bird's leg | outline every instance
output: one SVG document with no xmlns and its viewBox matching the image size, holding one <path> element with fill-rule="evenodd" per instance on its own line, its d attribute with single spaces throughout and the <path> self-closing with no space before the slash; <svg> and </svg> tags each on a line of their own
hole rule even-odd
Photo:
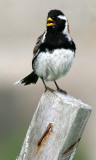
<svg viewBox="0 0 96 160">
<path fill-rule="evenodd" d="M 47 86 L 46 85 L 43 78 L 41 78 L 45 88 L 45 92 L 48 90 L 52 92 L 55 91 Z"/>
<path fill-rule="evenodd" d="M 54 82 L 56 86 L 57 90 L 57 91 L 61 92 L 65 94 L 66 94 L 68 93 L 64 90 L 60 89 L 55 80 Z"/>
</svg>

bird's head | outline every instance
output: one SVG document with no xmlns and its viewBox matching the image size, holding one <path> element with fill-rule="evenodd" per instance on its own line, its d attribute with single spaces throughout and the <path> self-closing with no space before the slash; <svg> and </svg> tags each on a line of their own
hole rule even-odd
<svg viewBox="0 0 96 160">
<path fill-rule="evenodd" d="M 63 13 L 59 10 L 50 10 L 48 14 L 47 21 L 46 27 L 47 25 L 47 31 L 52 32 L 56 32 L 54 31 L 58 32 L 62 32 L 66 34 L 66 33 L 70 33 L 69 29 L 69 25 L 68 21 Z"/>
</svg>

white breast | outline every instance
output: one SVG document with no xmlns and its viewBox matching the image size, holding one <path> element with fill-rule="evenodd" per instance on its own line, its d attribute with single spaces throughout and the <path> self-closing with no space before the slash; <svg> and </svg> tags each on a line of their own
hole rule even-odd
<svg viewBox="0 0 96 160">
<path fill-rule="evenodd" d="M 41 52 L 38 56 L 35 62 L 34 68 L 36 73 L 39 77 L 43 77 L 45 79 L 43 80 L 49 81 L 53 81 L 63 76 L 68 72 L 71 67 L 74 57 L 74 52 L 70 50 L 62 49 L 58 49 L 54 50 L 54 52 L 50 53 L 48 52 L 50 51 L 45 52 Z"/>
</svg>

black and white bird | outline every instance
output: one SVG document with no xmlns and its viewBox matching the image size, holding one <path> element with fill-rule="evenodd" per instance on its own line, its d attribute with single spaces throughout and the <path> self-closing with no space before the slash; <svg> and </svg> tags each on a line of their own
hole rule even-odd
<svg viewBox="0 0 96 160">
<path fill-rule="evenodd" d="M 69 24 L 67 19 L 63 13 L 59 10 L 55 10 L 57 9 L 49 11 L 47 19 L 47 25 L 46 23 L 47 28 L 45 32 L 37 39 L 37 42 L 35 47 L 33 51 L 34 57 L 33 55 L 32 65 L 33 71 L 29 75 L 15 83 L 16 84 L 24 83 L 24 85 L 28 85 L 32 83 L 34 83 L 34 84 L 38 81 L 39 77 L 41 78 L 44 84 L 45 88 L 45 90 L 50 89 L 50 88 L 46 86 L 45 81 L 54 81 L 54 82 L 56 86 L 57 90 L 62 91 L 57 85 L 56 80 L 65 75 L 70 69 L 72 65 L 75 54 L 76 48 L 75 44 L 73 40 L 70 35 Z M 66 93 L 66 91 L 64 91 L 62 92 Z"/>
</svg>

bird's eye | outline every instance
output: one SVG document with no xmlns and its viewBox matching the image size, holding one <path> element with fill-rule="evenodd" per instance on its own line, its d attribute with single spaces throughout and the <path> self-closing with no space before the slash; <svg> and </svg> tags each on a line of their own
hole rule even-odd
<svg viewBox="0 0 96 160">
<path fill-rule="evenodd" d="M 61 19 L 57 17 L 57 21 L 59 22 L 60 20 Z"/>
<path fill-rule="evenodd" d="M 53 19 L 55 18 L 53 17 L 52 17 Z"/>
</svg>

